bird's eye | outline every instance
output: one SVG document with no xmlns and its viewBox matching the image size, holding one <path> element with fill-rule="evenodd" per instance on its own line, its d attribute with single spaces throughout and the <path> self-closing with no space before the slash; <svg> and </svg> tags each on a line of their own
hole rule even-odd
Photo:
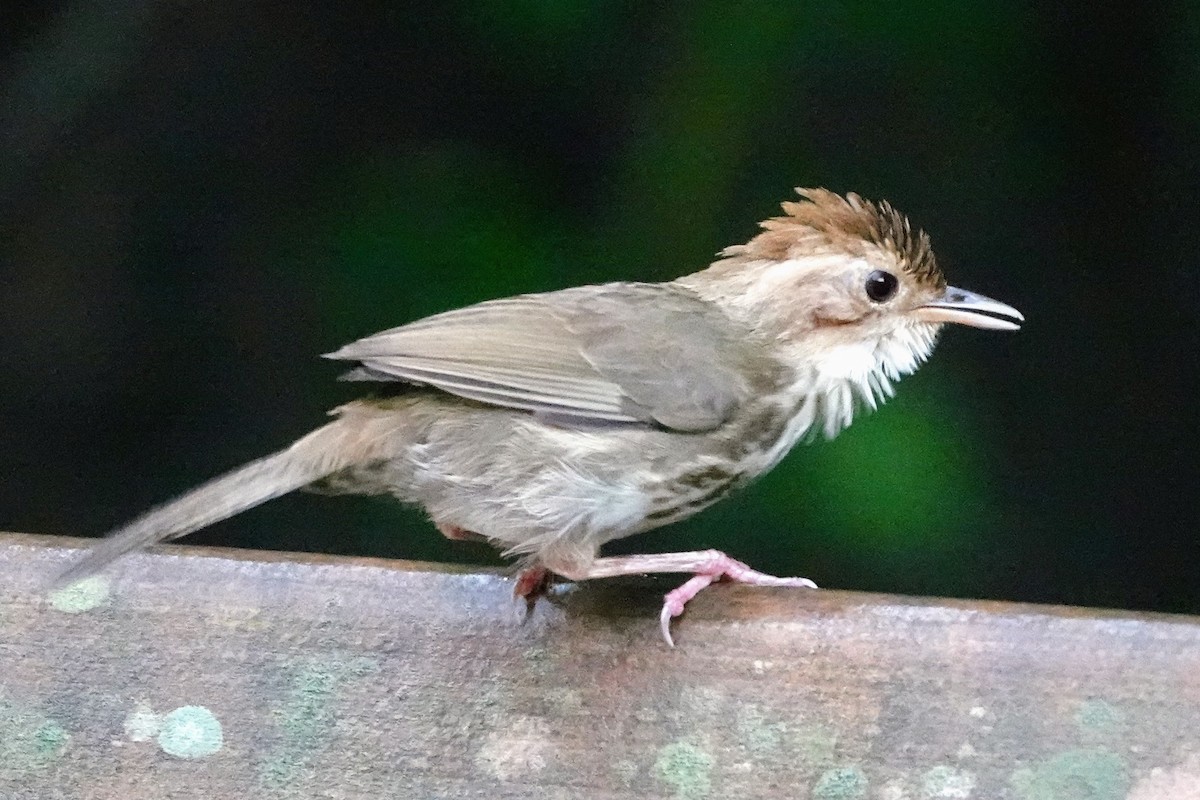
<svg viewBox="0 0 1200 800">
<path fill-rule="evenodd" d="M 866 294 L 873 302 L 882 303 L 894 296 L 898 288 L 898 279 L 892 274 L 882 270 L 875 270 L 868 275 L 865 285 Z"/>
</svg>

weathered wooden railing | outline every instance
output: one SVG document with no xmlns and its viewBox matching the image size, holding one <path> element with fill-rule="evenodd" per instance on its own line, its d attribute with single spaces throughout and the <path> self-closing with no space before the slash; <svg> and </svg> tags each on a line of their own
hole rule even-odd
<svg viewBox="0 0 1200 800">
<path fill-rule="evenodd" d="M 1032 800 L 1200 799 L 1200 622 L 1192 618 L 990 603 L 721 586 L 701 594 L 677 624 L 675 650 L 659 638 L 656 612 L 665 582 L 602 582 L 565 589 L 520 622 L 508 579 L 498 574 L 408 563 L 168 547 L 128 558 L 113 574 L 48 596 L 41 587 L 73 556 L 76 540 L 0 534 L 0 799 L 14 798 L 547 798 L 814 798 L 818 800 L 961 798 Z"/>
</svg>

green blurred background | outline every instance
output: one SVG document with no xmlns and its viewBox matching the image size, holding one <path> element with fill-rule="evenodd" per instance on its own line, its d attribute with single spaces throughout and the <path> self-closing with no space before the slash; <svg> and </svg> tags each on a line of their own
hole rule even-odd
<svg viewBox="0 0 1200 800">
<path fill-rule="evenodd" d="M 765 571 L 810 576 L 823 586 L 1200 612 L 1194 392 L 1200 343 L 1196 322 L 1200 122 L 1200 9 L 1195 2 L 860 3 L 556 0 L 311 4 L 5 1 L 0 42 L 0 529 L 93 535 L 214 474 L 290 442 L 355 393 L 317 353 L 423 315 L 496 296 L 615 279 L 662 280 L 705 266 L 720 247 L 746 240 L 798 184 L 889 199 L 930 232 L 951 282 L 1016 304 L 1030 321 L 1018 335 L 949 329 L 931 363 L 901 385 L 897 399 L 832 442 L 799 448 L 765 480 L 689 522 L 619 543 L 618 552 L 719 547 Z M 495 564 L 487 547 L 447 543 L 416 513 L 382 500 L 296 494 L 194 536 L 193 542 Z"/>
</svg>

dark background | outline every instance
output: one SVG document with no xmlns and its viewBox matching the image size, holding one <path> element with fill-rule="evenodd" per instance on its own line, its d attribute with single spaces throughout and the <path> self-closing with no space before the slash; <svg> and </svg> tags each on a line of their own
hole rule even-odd
<svg viewBox="0 0 1200 800">
<path fill-rule="evenodd" d="M 93 535 L 218 472 L 289 443 L 354 393 L 317 354 L 384 327 L 490 297 L 612 279 L 662 280 L 705 266 L 719 247 L 745 240 L 801 184 L 889 199 L 929 230 L 951 282 L 1016 304 L 1029 320 L 1018 335 L 949 329 L 931 363 L 901 385 L 898 398 L 833 441 L 798 449 L 766 479 L 690 522 L 621 543 L 621 550 L 720 547 L 766 571 L 810 576 L 823 586 L 1200 612 L 1194 405 L 1200 116 L 1200 9 L 1193 3 L 855 3 L 557 0 L 403 3 L 3 3 L 0 40 L 0 529 Z M 292 495 L 193 537 L 194 542 L 428 559 L 495 560 L 486 548 L 444 542 L 418 514 L 381 500 Z"/>
</svg>

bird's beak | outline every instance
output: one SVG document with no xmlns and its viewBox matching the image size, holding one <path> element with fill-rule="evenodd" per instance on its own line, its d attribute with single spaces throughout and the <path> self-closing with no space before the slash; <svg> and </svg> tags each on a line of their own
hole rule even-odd
<svg viewBox="0 0 1200 800">
<path fill-rule="evenodd" d="M 914 313 L 921 321 L 941 323 L 958 323 L 984 329 L 999 330 L 1018 330 L 1024 319 L 1023 315 L 1011 306 L 984 296 L 953 287 L 946 287 L 943 293 L 937 298 L 916 308 Z"/>
</svg>

